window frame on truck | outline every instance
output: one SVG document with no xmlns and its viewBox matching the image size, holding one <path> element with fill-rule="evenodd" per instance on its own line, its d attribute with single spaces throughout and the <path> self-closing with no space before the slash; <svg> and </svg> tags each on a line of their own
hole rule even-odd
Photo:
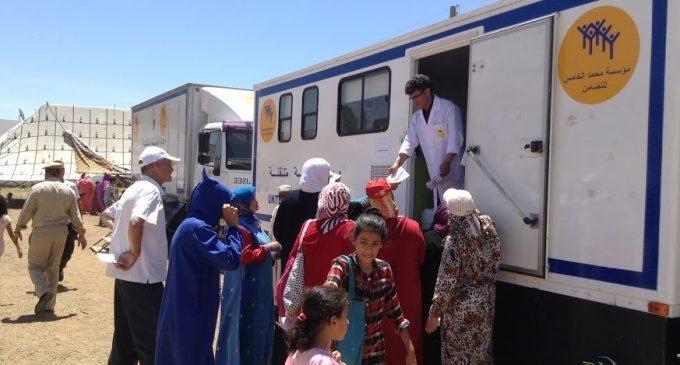
<svg viewBox="0 0 680 365">
<path fill-rule="evenodd" d="M 336 127 L 336 132 L 340 137 L 364 134 L 379 133 L 387 131 L 389 127 L 391 95 L 391 70 L 389 66 L 383 66 L 378 68 L 366 71 L 342 78 L 338 84 L 337 120 Z M 365 81 L 368 76 L 378 75 L 387 72 L 387 94 L 379 97 L 386 97 L 386 114 L 385 118 L 386 123 L 383 128 L 365 129 L 366 117 L 365 108 L 366 110 L 366 96 L 365 98 L 366 85 Z M 343 131 L 343 105 L 343 86 L 348 82 L 355 81 L 361 79 L 361 115 L 359 119 L 359 130 L 355 132 Z"/>
<path fill-rule="evenodd" d="M 316 85 L 304 88 L 302 95 L 301 122 L 301 136 L 302 140 L 312 140 L 316 138 L 318 131 L 318 114 L 319 104 L 318 106 L 319 98 L 319 89 Z M 305 107 L 307 99 L 308 92 L 312 91 L 316 91 L 315 106 L 313 112 L 305 112 Z M 314 123 L 313 136 L 305 136 L 307 118 L 313 116 L 314 116 Z"/>
<path fill-rule="evenodd" d="M 225 152 L 224 154 L 225 166 L 227 170 L 240 171 L 252 171 L 253 160 L 252 151 L 253 135 L 254 133 L 252 129 L 247 130 L 247 128 L 242 131 L 240 130 L 236 131 L 231 131 L 231 133 L 225 133 L 225 147 L 224 145 Z M 247 157 L 249 161 L 246 166 L 239 166 L 233 163 L 234 156 L 230 156 L 229 150 L 230 142 L 229 144 L 230 138 L 234 138 L 239 135 L 246 136 L 247 141 L 245 151 L 249 152 L 249 155 Z"/>
<path fill-rule="evenodd" d="M 279 98 L 279 104 L 278 127 L 278 142 L 285 143 L 290 141 L 292 137 L 292 125 L 293 103 L 293 96 L 291 92 L 282 94 Z M 282 114 L 284 110 L 282 107 L 282 102 L 285 97 L 290 97 L 290 114 L 284 118 Z M 283 123 L 287 121 L 289 130 L 287 139 L 282 139 Z"/>
</svg>

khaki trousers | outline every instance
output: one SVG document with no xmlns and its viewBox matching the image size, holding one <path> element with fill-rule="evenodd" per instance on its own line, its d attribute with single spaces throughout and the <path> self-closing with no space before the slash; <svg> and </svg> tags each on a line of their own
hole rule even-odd
<svg viewBox="0 0 680 365">
<path fill-rule="evenodd" d="M 62 226 L 53 226 L 37 228 L 33 230 L 29 238 L 28 263 L 28 271 L 35 288 L 35 295 L 39 298 L 46 293 L 50 292 L 54 293 L 54 297 L 51 302 L 47 304 L 46 309 L 53 310 L 55 305 L 59 274 L 59 267 L 66 239 L 68 233 L 66 224 Z"/>
</svg>

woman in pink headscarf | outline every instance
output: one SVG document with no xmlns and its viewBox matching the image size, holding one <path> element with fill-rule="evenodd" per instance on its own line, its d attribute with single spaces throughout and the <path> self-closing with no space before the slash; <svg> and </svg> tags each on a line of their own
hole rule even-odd
<svg viewBox="0 0 680 365">
<path fill-rule="evenodd" d="M 85 173 L 81 173 L 81 177 L 76 184 L 78 190 L 81 196 L 78 201 L 79 207 L 81 213 L 87 213 L 92 211 L 92 203 L 95 190 L 94 184 L 88 177 Z"/>
<path fill-rule="evenodd" d="M 286 314 L 292 314 L 301 301 L 304 288 L 320 285 L 325 283 L 332 261 L 338 256 L 350 253 L 354 251 L 351 241 L 351 234 L 354 228 L 354 222 L 348 219 L 348 211 L 351 194 L 349 189 L 344 183 L 331 183 L 323 188 L 320 194 L 316 218 L 305 222 L 295 242 L 285 271 L 277 287 L 277 301 L 279 308 L 284 309 Z M 283 315 L 281 309 L 278 314 Z"/>
</svg>

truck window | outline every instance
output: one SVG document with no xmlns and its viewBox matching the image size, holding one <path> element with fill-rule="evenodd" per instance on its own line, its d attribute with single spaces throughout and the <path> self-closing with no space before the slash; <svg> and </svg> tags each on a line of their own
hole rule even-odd
<svg viewBox="0 0 680 365">
<path fill-rule="evenodd" d="M 383 132 L 388 129 L 389 121 L 390 79 L 390 69 L 387 67 L 367 72 L 342 79 L 339 84 L 338 122 L 337 127 L 338 135 L 343 136 L 359 134 Z"/>
<path fill-rule="evenodd" d="M 278 138 L 279 142 L 286 142 L 290 141 L 291 137 L 292 123 L 292 102 L 293 104 L 292 93 L 282 94 L 279 101 L 279 110 L 278 133 Z"/>
<path fill-rule="evenodd" d="M 317 132 L 318 99 L 318 86 L 307 87 L 303 92 L 302 101 L 302 119 L 301 136 L 303 140 L 315 139 Z"/>
<path fill-rule="evenodd" d="M 252 170 L 252 142 L 253 134 L 252 130 L 234 130 L 226 134 L 226 168 L 232 170 Z"/>
<path fill-rule="evenodd" d="M 209 145 L 208 156 L 210 157 L 210 161 L 213 162 L 214 169 L 213 171 L 213 175 L 218 176 L 220 175 L 220 169 L 222 157 L 222 138 L 220 130 L 210 131 Z"/>
</svg>

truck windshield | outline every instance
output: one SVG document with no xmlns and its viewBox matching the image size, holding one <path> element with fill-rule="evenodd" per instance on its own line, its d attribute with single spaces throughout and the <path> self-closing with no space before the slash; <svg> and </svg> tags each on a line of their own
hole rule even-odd
<svg viewBox="0 0 680 365">
<path fill-rule="evenodd" d="M 232 129 L 225 133 L 226 135 L 226 168 L 232 170 L 251 170 L 252 166 L 252 142 L 253 134 L 252 130 L 240 130 Z"/>
</svg>

